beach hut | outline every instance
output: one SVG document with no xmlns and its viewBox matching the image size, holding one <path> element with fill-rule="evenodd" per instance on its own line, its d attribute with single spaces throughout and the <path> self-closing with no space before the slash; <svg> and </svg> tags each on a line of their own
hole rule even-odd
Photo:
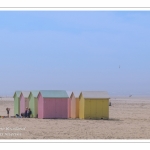
<svg viewBox="0 0 150 150">
<path fill-rule="evenodd" d="M 36 118 L 37 118 L 38 112 L 38 99 L 37 99 L 39 91 L 31 91 L 28 98 L 29 100 L 29 108 L 31 109 L 32 113 L 31 117 Z"/>
<path fill-rule="evenodd" d="M 14 115 L 19 114 L 20 114 L 20 99 L 21 91 L 16 91 L 13 96 L 14 100 Z"/>
<path fill-rule="evenodd" d="M 71 97 L 70 95 L 71 109 L 71 118 L 79 118 L 79 98 L 80 92 L 72 92 Z"/>
<path fill-rule="evenodd" d="M 110 100 L 108 93 L 104 91 L 84 91 L 80 93 L 79 100 L 79 118 L 82 119 L 109 119 L 109 98 Z"/>
<path fill-rule="evenodd" d="M 72 91 L 66 91 L 68 95 L 69 99 L 69 118 L 71 118 L 71 104 L 70 97 L 72 93 Z"/>
<path fill-rule="evenodd" d="M 25 112 L 26 107 L 29 108 L 29 101 L 28 96 L 29 98 L 30 91 L 22 91 L 20 97 L 20 114 Z"/>
<path fill-rule="evenodd" d="M 38 118 L 47 118 L 51 119 L 56 118 L 56 119 L 67 118 L 65 119 L 69 118 L 69 108 L 70 110 L 69 101 L 69 97 L 66 91 L 62 90 L 42 90 L 44 91 L 40 91 L 38 95 Z"/>
</svg>

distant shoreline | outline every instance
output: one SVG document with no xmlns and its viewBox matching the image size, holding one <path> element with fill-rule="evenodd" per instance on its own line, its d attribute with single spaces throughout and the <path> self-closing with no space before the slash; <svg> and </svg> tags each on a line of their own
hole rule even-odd
<svg viewBox="0 0 150 150">
<path fill-rule="evenodd" d="M 0 101 L 14 101 L 14 98 L 12 97 L 0 97 Z"/>
</svg>

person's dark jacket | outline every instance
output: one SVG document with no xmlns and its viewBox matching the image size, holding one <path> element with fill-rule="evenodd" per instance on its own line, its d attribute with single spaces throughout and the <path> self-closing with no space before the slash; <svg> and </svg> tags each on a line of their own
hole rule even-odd
<svg viewBox="0 0 150 150">
<path fill-rule="evenodd" d="M 32 113 L 32 111 L 30 109 L 27 115 L 29 119 L 30 117 L 30 116 Z"/>
<path fill-rule="evenodd" d="M 24 115 L 26 118 L 28 116 L 27 111 L 26 109 Z"/>
</svg>

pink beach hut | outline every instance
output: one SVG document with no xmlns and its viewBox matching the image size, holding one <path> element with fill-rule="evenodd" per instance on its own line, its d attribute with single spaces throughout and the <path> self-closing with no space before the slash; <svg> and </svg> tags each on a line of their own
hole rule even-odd
<svg viewBox="0 0 150 150">
<path fill-rule="evenodd" d="M 76 92 L 72 92 L 70 98 L 70 102 L 71 114 L 71 118 L 79 118 L 79 98 L 80 92 L 74 91 Z"/>
<path fill-rule="evenodd" d="M 28 109 L 29 105 L 29 101 L 28 96 L 29 98 L 30 91 L 22 91 L 20 97 L 20 114 L 25 112 L 26 106 Z"/>
<path fill-rule="evenodd" d="M 38 95 L 38 118 L 42 119 L 46 118 L 53 119 L 65 119 L 69 118 L 69 108 L 70 110 L 69 100 L 70 100 L 68 95 L 66 91 L 62 90 L 42 90 L 44 91 L 40 91 Z"/>
</svg>

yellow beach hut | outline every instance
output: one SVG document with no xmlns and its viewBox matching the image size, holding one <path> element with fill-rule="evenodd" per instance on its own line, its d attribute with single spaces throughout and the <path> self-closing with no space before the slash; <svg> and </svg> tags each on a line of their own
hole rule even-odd
<svg viewBox="0 0 150 150">
<path fill-rule="evenodd" d="M 79 98 L 80 92 L 79 92 L 76 91 L 72 92 L 70 97 L 71 105 L 71 118 L 79 118 Z"/>
<path fill-rule="evenodd" d="M 82 119 L 109 119 L 109 98 L 110 100 L 108 93 L 105 91 L 82 91 L 79 96 L 79 118 Z"/>
</svg>

